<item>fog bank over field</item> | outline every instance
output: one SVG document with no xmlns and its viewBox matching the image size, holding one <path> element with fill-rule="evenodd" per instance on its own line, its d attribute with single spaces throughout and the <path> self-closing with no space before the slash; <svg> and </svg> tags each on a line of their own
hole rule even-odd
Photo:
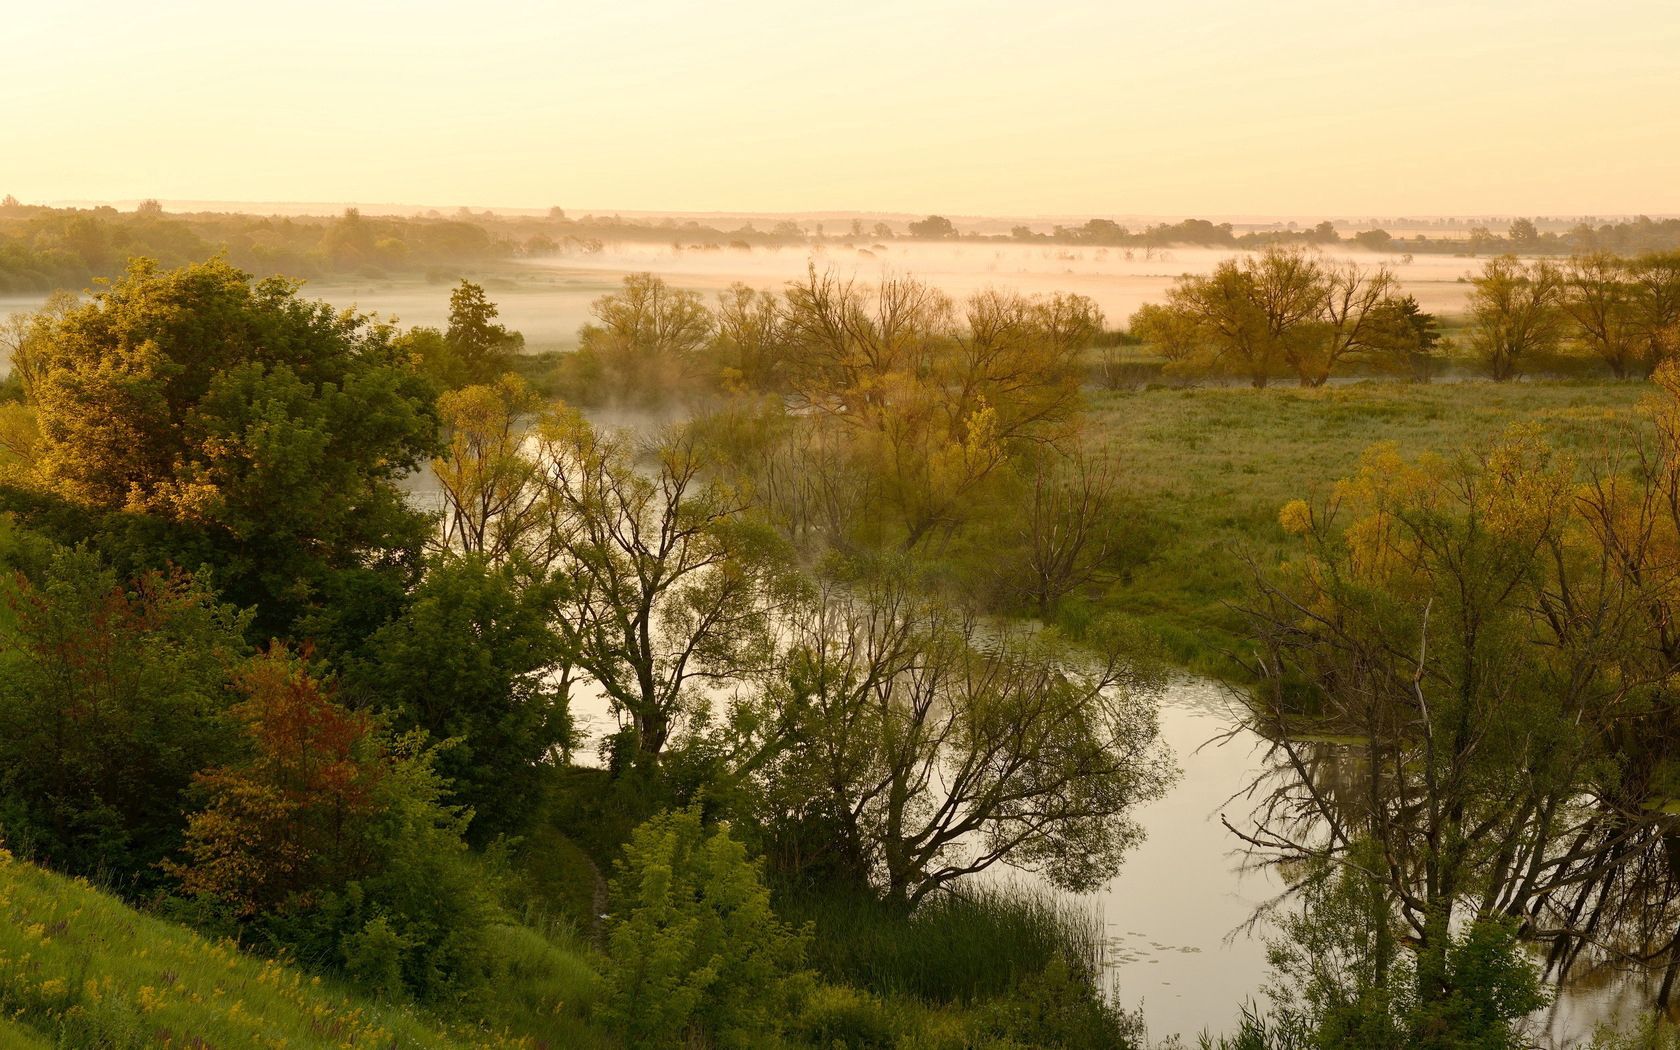
<svg viewBox="0 0 1680 1050">
<path fill-rule="evenodd" d="M 1220 261 L 1243 253 L 1239 250 L 1186 247 L 1164 249 L 1077 247 L 1063 245 L 965 244 L 901 241 L 882 243 L 864 240 L 795 247 L 707 248 L 623 243 L 606 245 L 600 252 L 521 260 L 510 270 L 468 275 L 484 280 L 508 327 L 522 331 L 532 349 L 574 348 L 578 327 L 591 319 L 589 305 L 631 272 L 653 272 L 675 286 L 699 291 L 709 298 L 736 281 L 773 291 L 803 274 L 809 265 L 833 269 L 869 284 L 888 274 L 915 275 L 959 299 L 988 286 L 1039 295 L 1061 291 L 1089 296 L 1101 306 L 1110 327 L 1120 327 L 1142 303 L 1162 300 L 1175 278 L 1184 273 L 1207 273 Z M 1391 266 L 1404 288 L 1427 310 L 1449 314 L 1461 311 L 1469 285 L 1460 281 L 1480 261 L 1461 257 L 1333 250 L 1324 257 Z M 335 303 L 398 317 L 403 324 L 443 325 L 448 309 L 447 289 L 415 282 L 371 281 L 357 283 L 311 282 L 305 290 Z"/>
<path fill-rule="evenodd" d="M 886 243 L 852 241 L 799 248 L 711 249 L 677 248 L 667 245 L 615 245 L 593 255 L 527 261 L 528 266 L 567 275 L 597 275 L 611 279 L 628 272 L 649 271 L 683 287 L 712 292 L 739 280 L 758 287 L 775 288 L 803 274 L 807 266 L 830 267 L 868 282 L 890 273 L 917 276 L 960 298 L 986 287 L 1002 287 L 1028 294 L 1070 292 L 1089 296 L 1101 306 L 1110 326 L 1118 326 L 1143 303 L 1161 300 L 1177 275 L 1210 272 L 1218 262 L 1242 253 L 1238 250 L 1186 247 L 1159 249 L 1023 244 L 953 244 L 901 241 Z M 1351 258 L 1369 266 L 1386 262 L 1426 309 L 1449 312 L 1461 310 L 1467 286 L 1458 280 L 1477 264 L 1465 258 L 1333 250 L 1325 258 Z"/>
<path fill-rule="evenodd" d="M 575 348 L 578 328 L 591 320 L 590 303 L 615 288 L 625 274 L 650 271 L 676 286 L 699 291 L 709 299 L 735 281 L 776 291 L 814 264 L 871 283 L 888 274 L 916 276 L 959 299 L 989 286 L 1031 294 L 1067 292 L 1090 296 L 1102 309 L 1109 327 L 1120 327 L 1142 303 L 1163 300 L 1174 279 L 1184 273 L 1207 273 L 1222 260 L 1245 253 L 1237 249 L 1196 247 L 1142 248 L 996 243 L 880 242 L 862 239 L 793 246 L 722 247 L 610 242 L 597 252 L 528 258 L 461 273 L 485 284 L 507 326 L 524 334 L 531 350 Z M 324 278 L 307 281 L 304 294 L 410 325 L 446 325 L 450 284 L 395 277 L 363 279 Z M 1339 246 L 1323 253 L 1326 259 L 1351 259 L 1367 266 L 1387 264 L 1427 311 L 1449 314 L 1461 312 L 1469 286 L 1459 279 L 1479 267 L 1481 260 L 1457 256 L 1367 252 Z M 38 308 L 45 296 L 0 297 L 0 314 Z"/>
</svg>

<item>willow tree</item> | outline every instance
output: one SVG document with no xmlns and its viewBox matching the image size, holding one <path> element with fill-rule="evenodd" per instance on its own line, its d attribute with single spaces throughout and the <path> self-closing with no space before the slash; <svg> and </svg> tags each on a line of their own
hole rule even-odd
<svg viewBox="0 0 1680 1050">
<path fill-rule="evenodd" d="M 1256 728 L 1275 741 L 1276 775 L 1251 823 L 1232 826 L 1257 850 L 1272 857 L 1340 867 L 1376 884 L 1392 912 L 1396 939 L 1414 952 L 1417 1001 L 1440 1005 L 1456 995 L 1450 956 L 1464 923 L 1514 921 L 1524 935 L 1557 946 L 1612 943 L 1610 929 L 1594 929 L 1606 913 L 1590 903 L 1621 878 L 1629 814 L 1651 798 L 1619 778 L 1623 735 L 1641 733 L 1664 708 L 1672 663 L 1651 657 L 1649 607 L 1654 594 L 1631 574 L 1615 569 L 1612 549 L 1585 526 L 1574 464 L 1554 454 L 1537 431 L 1519 426 L 1491 446 L 1447 458 L 1402 459 L 1394 448 L 1378 446 L 1323 511 L 1297 500 L 1283 510 L 1283 525 L 1301 541 L 1299 556 L 1280 574 L 1259 574 L 1254 594 Z"/>
<path fill-rule="evenodd" d="M 643 767 L 655 763 L 675 735 L 708 706 L 710 695 L 751 677 L 770 661 L 769 632 L 782 587 L 777 546 L 740 514 L 749 503 L 743 490 L 707 474 L 708 459 L 688 432 L 670 430 L 646 448 L 626 433 L 599 431 L 574 412 L 562 409 L 549 413 L 538 426 L 537 447 L 550 523 L 541 541 L 541 560 L 563 585 L 556 624 L 571 666 L 604 692 L 626 732 L 627 760 Z"/>
<path fill-rule="evenodd" d="M 1608 253 L 1572 257 L 1560 270 L 1559 304 L 1573 325 L 1578 341 L 1607 364 L 1616 378 L 1626 378 L 1648 370 L 1656 362 L 1644 363 L 1653 342 L 1640 325 L 1637 285 L 1634 280 L 1634 268 L 1629 261 Z"/>
<path fill-rule="evenodd" d="M 611 378 L 616 393 L 644 400 L 656 400 L 693 373 L 715 329 L 714 318 L 697 292 L 670 287 L 666 281 L 648 272 L 625 275 L 618 290 L 601 297 L 590 305 L 594 320 L 579 330 L 580 353 L 598 362 Z"/>
<path fill-rule="evenodd" d="M 1543 260 L 1525 264 L 1510 254 L 1490 259 L 1472 282 L 1469 309 L 1472 324 L 1470 342 L 1494 380 L 1504 381 L 1514 377 L 1523 360 L 1557 350 L 1564 331 L 1559 304 L 1561 281 L 1556 265 Z"/>
<path fill-rule="evenodd" d="M 530 419 L 540 407 L 540 400 L 519 377 L 509 374 L 488 385 L 475 385 L 442 394 L 437 404 L 444 437 L 442 453 L 431 461 L 439 486 L 443 510 L 437 542 L 445 550 L 481 556 L 493 563 L 502 563 L 526 553 L 534 534 L 546 523 L 546 508 L 538 464 L 523 446 Z"/>
<path fill-rule="evenodd" d="M 784 301 L 790 384 L 803 408 L 840 426 L 848 435 L 849 455 L 875 484 L 880 498 L 895 512 L 905 550 L 950 533 L 966 520 L 977 498 L 1025 449 L 1065 438 L 1079 408 L 1080 356 L 1102 328 L 1101 314 L 1089 300 L 1074 296 L 1032 298 L 997 292 L 978 293 L 959 306 L 933 287 L 910 278 L 890 278 L 872 288 L 811 268 L 804 280 L 789 286 Z"/>
<path fill-rule="evenodd" d="M 916 581 L 900 568 L 843 585 L 829 585 L 787 612 L 785 678 L 775 705 L 790 715 L 789 745 L 764 767 L 762 794 L 773 856 L 794 869 L 826 869 L 877 889 L 885 898 L 906 907 L 1000 862 L 1038 871 L 1059 886 L 1083 891 L 1110 879 L 1141 832 L 1131 815 L 1136 806 L 1160 796 L 1176 774 L 1159 741 L 1155 700 L 1159 685 L 1143 652 L 1118 632 L 1098 655 L 1072 654 L 1047 637 L 984 628 L 970 610 L 921 595 Z"/>
</svg>

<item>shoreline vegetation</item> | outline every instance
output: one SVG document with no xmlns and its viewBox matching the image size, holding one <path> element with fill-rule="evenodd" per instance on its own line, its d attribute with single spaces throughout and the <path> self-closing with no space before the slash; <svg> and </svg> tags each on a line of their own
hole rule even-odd
<svg viewBox="0 0 1680 1050">
<path fill-rule="evenodd" d="M 979 872 L 1016 865 L 1074 893 L 1110 880 L 1139 833 L 1133 815 L 1174 783 L 1155 711 L 1166 663 L 1254 685 L 1261 731 L 1312 721 L 1317 739 L 1287 737 L 1276 793 L 1245 841 L 1301 876 L 1277 931 L 1273 1007 L 1209 1046 L 1521 1046 L 1521 1022 L 1574 967 L 1642 956 L 1675 971 L 1674 892 L 1661 884 L 1673 783 L 1667 625 L 1680 487 L 1680 255 L 1680 221 L 1555 231 L 1529 223 L 1471 240 L 1490 252 L 1462 318 L 1426 315 L 1381 266 L 1326 263 L 1306 245 L 1330 231 L 1055 231 L 1079 244 L 1213 243 L 1252 248 L 1119 323 L 1082 295 L 950 294 L 909 274 L 870 284 L 819 268 L 775 291 L 736 285 L 711 299 L 639 273 L 596 301 L 575 353 L 530 355 L 481 285 L 452 279 L 448 327 L 399 328 L 305 299 L 296 282 L 244 272 L 439 268 L 586 243 L 592 226 L 564 217 L 297 220 L 56 211 L 0 204 L 0 276 L 29 292 L 128 267 L 84 303 L 62 298 L 4 329 L 13 367 L 0 394 L 0 900 L 0 1014 L 46 1043 L 222 1045 L 260 1008 L 298 1014 L 290 1045 L 448 1045 L 455 1030 L 532 1046 L 1143 1047 L 1147 1020 L 1117 1008 L 1088 915 L 1046 896 L 984 888 Z M 574 764 L 571 688 L 603 693 L 619 723 L 593 769 Z M 441 515 L 416 511 L 397 484 L 416 469 L 438 477 Z M 173 955 L 158 973 L 117 964 L 140 929 Z M 683 423 L 616 431 L 588 413 L 660 415 L 677 404 Z M 1544 763 L 1510 740 L 1513 717 L 1543 736 Z M 366 1000 L 318 1000 L 309 973 Z M 907 233 L 957 238 L 930 216 Z M 125 259 L 174 237 L 158 263 Z M 1487 381 L 1428 382 L 1476 369 Z M 1498 826 L 1497 850 L 1468 848 Z"/>
</svg>

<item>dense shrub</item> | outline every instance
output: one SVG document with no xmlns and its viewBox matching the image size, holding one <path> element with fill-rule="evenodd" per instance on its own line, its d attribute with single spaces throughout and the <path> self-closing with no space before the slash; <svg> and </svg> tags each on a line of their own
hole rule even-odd
<svg viewBox="0 0 1680 1050">
<path fill-rule="evenodd" d="M 723 826 L 705 831 L 696 807 L 659 815 L 635 830 L 613 883 L 605 1019 L 633 1047 L 676 1046 L 692 1034 L 726 1045 L 739 1045 L 779 1026 L 803 983 L 795 973 L 803 952 L 803 940 L 775 917 L 757 866 Z"/>
<path fill-rule="evenodd" d="M 0 830 L 13 847 L 63 871 L 104 877 L 131 890 L 157 879 L 155 865 L 181 843 L 183 794 L 197 769 L 225 758 L 235 738 L 225 712 L 229 704 L 228 669 L 241 655 L 240 618 L 219 603 L 197 578 L 183 573 L 148 573 L 124 582 L 95 555 L 40 542 L 0 521 L 0 574 L 10 568 L 10 579 L 0 579 Z"/>
<path fill-rule="evenodd" d="M 889 1008 L 878 999 L 852 988 L 841 986 L 822 986 L 813 990 L 804 1003 L 795 1025 L 795 1034 L 803 1041 L 815 1047 L 851 1050 L 891 1050 L 898 1045 L 901 1029 Z"/>
<path fill-rule="evenodd" d="M 238 683 L 245 697 L 234 709 L 249 744 L 245 758 L 208 771 L 198 778 L 205 806 L 190 817 L 182 859 L 166 865 L 187 895 L 222 902 L 240 922 L 246 936 L 289 951 L 316 968 L 340 968 L 374 992 L 436 1000 L 469 1000 L 485 989 L 491 968 L 485 932 L 499 917 L 494 896 L 462 840 L 467 816 L 439 802 L 445 786 L 416 734 L 387 741 L 369 717 L 338 705 L 331 684 L 314 677 L 301 659 L 273 649 L 241 672 Z"/>
</svg>

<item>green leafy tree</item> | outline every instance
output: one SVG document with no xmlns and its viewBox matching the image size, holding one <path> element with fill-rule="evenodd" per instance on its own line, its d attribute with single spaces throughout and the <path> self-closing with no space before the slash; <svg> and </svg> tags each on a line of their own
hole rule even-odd
<svg viewBox="0 0 1680 1050">
<path fill-rule="evenodd" d="M 524 830 L 540 795 L 542 769 L 565 755 L 571 738 L 564 682 L 554 680 L 565 654 L 551 624 L 559 614 L 560 584 L 525 578 L 511 565 L 493 565 L 480 556 L 444 557 L 432 563 L 403 615 L 373 635 L 367 647 L 369 658 L 350 675 L 351 691 L 367 704 L 386 713 L 397 730 L 422 729 L 433 739 L 455 741 L 437 757 L 437 771 L 451 781 L 450 798 L 473 810 L 472 839 L 483 842 L 500 833 L 517 834 Z"/>
<path fill-rule="evenodd" d="M 477 383 L 491 382 L 511 367 L 512 358 L 523 350 L 524 340 L 522 334 L 510 331 L 496 320 L 500 312 L 480 285 L 463 279 L 451 295 L 448 326 L 444 337 L 465 381 Z"/>
<path fill-rule="evenodd" d="M 257 629 L 266 634 L 353 641 L 387 617 L 413 572 L 429 525 L 425 516 L 409 507 L 396 481 L 420 464 L 435 442 L 431 388 L 391 346 L 391 331 L 366 318 L 299 297 L 297 284 L 277 277 L 257 282 L 221 260 L 164 272 L 139 259 L 122 278 L 80 307 L 53 316 L 32 344 L 30 394 L 39 428 L 38 456 L 27 480 L 59 498 L 97 512 L 143 515 L 189 531 L 200 540 L 191 550 L 154 552 L 152 560 L 210 561 L 224 594 L 238 605 L 257 608 Z"/>
<path fill-rule="evenodd" d="M 228 718 L 228 669 L 241 655 L 240 620 L 191 575 L 154 573 L 123 582 L 91 552 L 41 546 L 25 571 L 15 568 L 0 583 L 0 827 L 13 848 L 24 848 L 59 870 L 85 874 L 103 873 L 129 889 L 155 880 L 154 865 L 178 847 L 183 829 L 183 795 L 197 769 L 222 760 L 236 741 Z M 6 561 L 18 564 L 17 539 L 0 535 Z"/>
<path fill-rule="evenodd" d="M 612 885 L 612 911 L 608 933 L 608 976 L 603 1019 L 633 1047 L 669 1047 L 697 1037 L 722 1046 L 743 1046 L 778 1028 L 803 984 L 796 973 L 803 957 L 803 939 L 777 920 L 757 867 L 724 825 L 705 831 L 697 807 L 655 816 L 634 831 Z"/>
<path fill-rule="evenodd" d="M 1437 350 L 1441 347 L 1441 337 L 1436 316 L 1423 311 L 1414 296 L 1408 295 L 1390 299 L 1373 313 L 1374 345 L 1397 371 L 1415 381 L 1427 380 L 1435 366 Z"/>
</svg>

